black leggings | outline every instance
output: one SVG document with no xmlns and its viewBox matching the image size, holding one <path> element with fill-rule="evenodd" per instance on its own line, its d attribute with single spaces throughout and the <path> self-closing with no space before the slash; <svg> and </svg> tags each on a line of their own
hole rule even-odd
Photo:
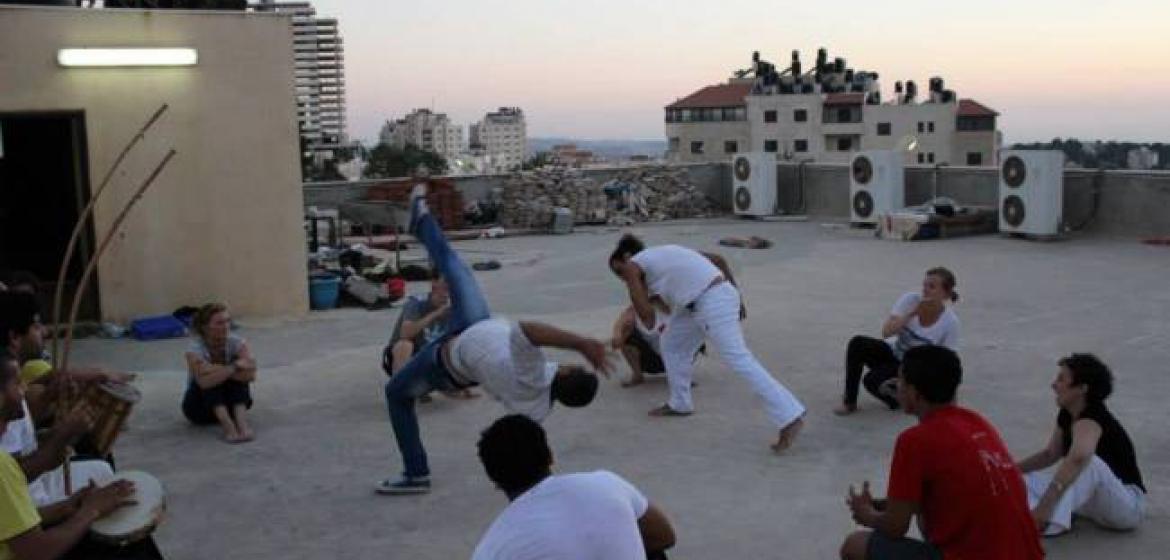
<svg viewBox="0 0 1170 560">
<path fill-rule="evenodd" d="M 182 401 L 182 411 L 189 421 L 198 425 L 214 424 L 218 421 L 212 410 L 217 406 L 223 406 L 227 408 L 230 414 L 233 407 L 243 403 L 249 410 L 253 404 L 248 383 L 229 379 L 217 386 L 207 389 L 200 388 L 194 382 L 190 383 Z"/>
<path fill-rule="evenodd" d="M 883 402 L 891 409 L 897 409 L 899 405 L 896 399 L 880 391 L 881 386 L 887 381 L 896 377 L 900 363 L 884 340 L 863 336 L 855 336 L 848 343 L 846 355 L 846 382 L 844 400 L 845 405 L 856 405 L 859 391 L 859 384 L 863 382 L 868 392 Z M 862 374 L 865 367 L 870 368 L 862 380 Z"/>
</svg>

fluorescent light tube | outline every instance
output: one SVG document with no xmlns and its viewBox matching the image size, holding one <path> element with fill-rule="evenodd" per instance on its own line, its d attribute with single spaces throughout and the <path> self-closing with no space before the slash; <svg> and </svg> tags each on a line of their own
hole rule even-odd
<svg viewBox="0 0 1170 560">
<path fill-rule="evenodd" d="M 59 50 L 57 57 L 58 64 L 64 67 L 145 67 L 168 66 L 191 66 L 196 64 L 198 58 L 197 51 L 192 48 L 68 48 Z"/>
</svg>

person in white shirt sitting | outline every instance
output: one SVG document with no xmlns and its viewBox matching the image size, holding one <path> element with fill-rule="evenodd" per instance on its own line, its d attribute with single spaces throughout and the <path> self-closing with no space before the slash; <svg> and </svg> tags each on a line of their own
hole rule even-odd
<svg viewBox="0 0 1170 560">
<path fill-rule="evenodd" d="M 553 456 L 542 427 L 525 415 L 510 415 L 499 419 L 484 431 L 478 444 L 478 454 L 488 477 L 508 498 L 510 503 L 498 516 L 481 539 L 471 560 L 534 560 L 554 558 L 561 560 L 622 560 L 665 559 L 664 551 L 673 546 L 676 540 L 673 528 L 664 513 L 631 484 L 616 474 L 605 470 L 557 475 L 552 474 Z"/>
<path fill-rule="evenodd" d="M 921 292 L 907 292 L 898 299 L 882 327 L 882 339 L 859 335 L 849 341 L 846 352 L 846 377 L 843 401 L 834 411 L 838 415 L 849 415 L 856 411 L 859 385 L 863 384 L 872 395 L 883 402 L 891 410 L 897 409 L 895 380 L 904 354 L 911 348 L 927 345 L 944 346 L 956 352 L 959 348 L 959 319 L 949 303 L 958 302 L 959 296 L 955 290 L 956 278 L 950 270 L 942 267 L 927 269 Z M 868 372 L 862 375 L 866 367 Z"/>
</svg>

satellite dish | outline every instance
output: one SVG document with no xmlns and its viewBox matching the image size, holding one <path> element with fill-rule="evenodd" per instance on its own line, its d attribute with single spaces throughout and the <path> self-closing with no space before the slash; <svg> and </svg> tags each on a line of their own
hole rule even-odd
<svg viewBox="0 0 1170 560">
<path fill-rule="evenodd" d="M 915 151 L 918 146 L 918 140 L 916 136 L 912 135 L 904 135 L 898 142 L 898 151 L 909 152 Z"/>
</svg>

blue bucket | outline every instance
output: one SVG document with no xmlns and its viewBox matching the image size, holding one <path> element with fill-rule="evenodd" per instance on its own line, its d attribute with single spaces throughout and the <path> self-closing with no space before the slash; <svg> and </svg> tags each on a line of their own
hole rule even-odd
<svg viewBox="0 0 1170 560">
<path fill-rule="evenodd" d="M 309 287 L 310 305 L 311 309 L 316 310 L 332 309 L 336 307 L 338 302 L 340 290 L 340 277 L 333 275 L 325 276 L 310 276 L 309 281 Z"/>
</svg>

